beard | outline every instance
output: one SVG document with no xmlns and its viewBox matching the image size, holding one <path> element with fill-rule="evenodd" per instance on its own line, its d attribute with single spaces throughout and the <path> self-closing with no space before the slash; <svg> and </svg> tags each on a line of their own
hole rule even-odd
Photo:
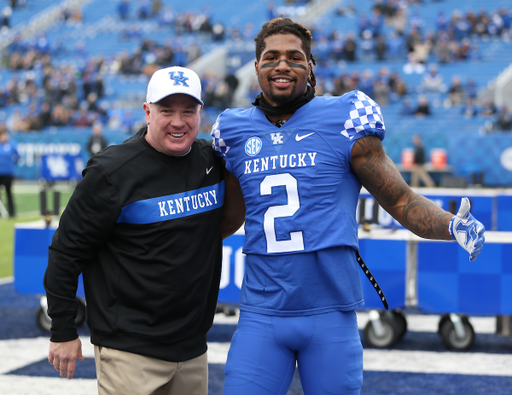
<svg viewBox="0 0 512 395">
<path fill-rule="evenodd" d="M 269 75 L 267 80 L 268 86 L 268 90 L 263 92 L 266 99 L 269 103 L 271 102 L 275 104 L 275 106 L 282 106 L 292 101 L 301 95 L 302 93 L 296 92 L 297 86 L 297 79 L 291 80 L 293 81 L 293 85 L 291 90 L 282 91 L 276 88 L 272 85 L 272 81 Z M 261 81 L 259 81 L 260 87 L 262 86 Z"/>
<path fill-rule="evenodd" d="M 297 93 L 294 89 L 290 91 L 280 91 L 270 86 L 270 88 L 268 94 L 269 99 L 278 106 L 283 106 L 297 98 L 297 97 L 301 95 L 301 93 Z"/>
</svg>

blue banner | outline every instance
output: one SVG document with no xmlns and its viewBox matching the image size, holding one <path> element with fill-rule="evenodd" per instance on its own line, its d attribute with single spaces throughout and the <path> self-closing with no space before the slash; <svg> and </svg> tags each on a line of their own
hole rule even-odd
<svg viewBox="0 0 512 395">
<path fill-rule="evenodd" d="M 54 154 L 52 155 L 43 155 L 41 158 L 41 177 L 46 180 L 53 181 L 61 181 L 78 180 L 82 178 L 82 171 L 85 167 L 83 158 L 78 155 L 65 154 L 65 155 Z"/>
<path fill-rule="evenodd" d="M 14 176 L 19 179 L 32 180 L 36 180 L 50 174 L 46 173 L 42 174 L 44 170 L 43 157 L 47 156 L 57 157 L 61 157 L 60 164 L 63 164 L 70 157 L 74 157 L 73 165 L 77 163 L 75 158 L 81 158 L 83 164 L 87 163 L 90 156 L 87 149 L 87 144 L 92 134 L 90 128 L 76 128 L 65 131 L 59 131 L 55 133 L 47 132 L 35 132 L 19 133 L 11 137 L 12 141 L 16 142 L 20 159 Z M 109 132 L 105 131 L 103 134 L 109 144 L 120 144 L 131 136 L 125 133 L 119 132 Z M 57 173 L 60 174 L 58 158 L 55 163 Z"/>
</svg>

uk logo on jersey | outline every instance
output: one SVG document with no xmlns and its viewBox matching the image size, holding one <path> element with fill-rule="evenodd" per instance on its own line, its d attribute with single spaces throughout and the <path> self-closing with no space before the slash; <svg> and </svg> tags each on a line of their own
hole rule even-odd
<svg viewBox="0 0 512 395">
<path fill-rule="evenodd" d="M 245 150 L 246 154 L 250 156 L 254 156 L 258 154 L 261 150 L 262 146 L 262 142 L 260 138 L 256 137 L 252 137 L 247 140 L 247 141 L 245 145 Z"/>
<path fill-rule="evenodd" d="M 283 138 L 284 136 L 279 132 L 277 133 L 271 133 L 271 136 L 272 144 L 275 145 L 283 144 Z"/>
</svg>

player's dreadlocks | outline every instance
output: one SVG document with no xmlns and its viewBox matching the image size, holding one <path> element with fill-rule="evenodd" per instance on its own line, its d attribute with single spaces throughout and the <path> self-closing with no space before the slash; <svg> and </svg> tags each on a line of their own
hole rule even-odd
<svg viewBox="0 0 512 395">
<path fill-rule="evenodd" d="M 302 42 L 302 46 L 309 60 L 316 66 L 316 62 L 311 51 L 311 46 L 313 38 L 310 31 L 300 24 L 294 22 L 289 18 L 283 18 L 279 17 L 265 23 L 262 27 L 255 39 L 256 45 L 256 59 L 259 61 L 261 55 L 265 47 L 265 43 L 264 41 L 267 37 L 278 34 L 292 34 L 298 37 Z M 309 83 L 314 89 L 316 85 L 316 78 L 312 68 L 309 78 Z"/>
</svg>

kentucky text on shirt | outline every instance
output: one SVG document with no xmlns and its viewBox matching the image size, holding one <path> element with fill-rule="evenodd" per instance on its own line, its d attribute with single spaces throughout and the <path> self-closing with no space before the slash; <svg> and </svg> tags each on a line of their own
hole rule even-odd
<svg viewBox="0 0 512 395">
<path fill-rule="evenodd" d="M 175 219 L 193 215 L 213 210 L 222 206 L 224 202 L 224 181 L 214 185 L 190 191 L 143 200 L 130 203 L 123 207 L 121 214 L 116 221 L 117 223 L 138 224 L 144 224 L 153 223 Z"/>
<path fill-rule="evenodd" d="M 315 159 L 317 152 L 311 153 L 285 154 L 247 160 L 245 162 L 245 169 L 244 174 L 254 173 L 277 169 L 278 167 L 282 169 L 287 168 L 315 166 Z"/>
</svg>

